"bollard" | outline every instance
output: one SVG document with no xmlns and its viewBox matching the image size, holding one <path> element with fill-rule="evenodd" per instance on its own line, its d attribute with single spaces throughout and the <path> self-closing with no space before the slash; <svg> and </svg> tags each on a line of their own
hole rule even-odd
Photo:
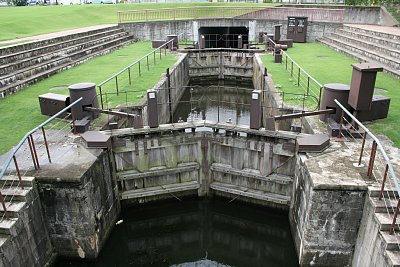
<svg viewBox="0 0 400 267">
<path fill-rule="evenodd" d="M 259 129 L 261 126 L 261 91 L 259 90 L 253 90 L 252 93 L 250 111 L 250 128 L 253 129 Z"/>
<path fill-rule="evenodd" d="M 147 100 L 148 104 L 147 109 L 148 120 L 148 124 L 150 128 L 156 128 L 159 126 L 158 115 L 157 95 L 157 92 L 154 90 L 149 90 L 147 93 Z"/>
<path fill-rule="evenodd" d="M 199 49 L 204 49 L 205 47 L 205 37 L 206 36 L 202 35 L 201 34 L 200 41 Z"/>
</svg>

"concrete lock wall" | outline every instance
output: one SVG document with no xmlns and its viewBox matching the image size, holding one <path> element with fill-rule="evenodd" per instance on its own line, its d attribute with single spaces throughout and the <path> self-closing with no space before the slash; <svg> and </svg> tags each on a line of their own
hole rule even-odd
<svg viewBox="0 0 400 267">
<path fill-rule="evenodd" d="M 113 170 L 112 163 L 109 156 L 109 152 L 96 149 L 91 149 L 91 153 L 87 152 L 86 156 L 91 158 L 91 162 L 80 167 L 84 170 L 76 175 L 69 170 L 65 170 L 57 175 L 43 171 L 38 174 L 38 180 L 40 191 L 40 196 L 46 223 L 50 238 L 56 252 L 60 255 L 77 258 L 90 259 L 95 259 L 98 255 L 115 223 L 120 210 L 120 206 L 117 187 L 112 174 Z"/>
<path fill-rule="evenodd" d="M 295 161 L 293 140 L 276 139 L 272 140 L 264 140 L 260 137 L 250 138 L 227 136 L 215 136 L 210 133 L 202 132 L 193 134 L 191 133 L 143 139 L 136 137 L 114 138 L 114 142 L 120 146 L 114 149 L 118 181 L 122 196 L 133 198 L 131 201 L 140 203 L 158 199 L 158 197 L 135 197 L 135 190 L 140 193 L 142 188 L 153 188 L 158 186 L 177 185 L 189 182 L 196 182 L 199 187 L 198 191 L 190 193 L 202 196 L 211 193 L 212 186 L 217 184 L 223 189 L 212 191 L 217 194 L 229 195 L 229 189 L 241 189 L 254 190 L 254 197 L 252 201 L 261 204 L 288 209 L 289 197 L 292 193 L 291 178 L 293 174 Z M 270 194 L 271 200 L 275 197 L 282 197 L 284 203 L 273 201 L 262 201 L 256 197 L 262 192 L 264 196 Z M 227 190 L 223 190 L 224 185 Z"/>
<path fill-rule="evenodd" d="M 295 175 L 293 195 L 289 214 L 289 218 L 293 237 L 301 266 L 325 266 L 336 267 L 351 266 L 359 228 L 363 213 L 363 209 L 366 195 L 366 186 L 359 186 L 356 184 L 351 186 L 330 184 L 324 179 L 334 179 L 334 177 L 330 177 L 330 173 L 316 173 L 316 167 L 320 164 L 317 162 L 323 162 L 323 158 L 309 158 L 305 155 L 300 155 L 297 162 Z M 340 166 L 340 162 L 331 162 Z M 320 172 L 323 170 L 318 167 Z"/>
<path fill-rule="evenodd" d="M 148 22 L 140 22 L 122 23 L 118 25 L 135 38 L 141 40 L 165 40 L 168 34 L 183 34 L 182 38 L 197 42 L 198 40 L 198 29 L 201 27 L 247 27 L 249 30 L 249 41 L 254 42 L 258 41 L 258 36 L 260 32 L 274 33 L 274 25 L 278 24 L 282 24 L 281 33 L 281 39 L 285 39 L 287 30 L 287 20 L 277 20 L 259 19 L 255 20 L 247 19 L 201 19 L 197 20 L 162 21 Z M 307 34 L 307 41 L 313 41 L 325 35 L 335 31 L 338 28 L 342 27 L 342 23 L 328 22 L 314 22 L 310 21 L 308 25 Z"/>
</svg>

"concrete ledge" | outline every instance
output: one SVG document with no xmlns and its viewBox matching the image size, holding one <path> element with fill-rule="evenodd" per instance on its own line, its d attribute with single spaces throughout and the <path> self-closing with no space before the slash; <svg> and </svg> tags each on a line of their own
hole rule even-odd
<svg viewBox="0 0 400 267">
<path fill-rule="evenodd" d="M 270 193 L 269 193 L 262 191 L 250 189 L 243 187 L 235 185 L 221 183 L 217 182 L 214 182 L 210 184 L 211 189 L 228 193 L 235 195 L 247 197 L 275 203 L 279 204 L 288 205 L 289 205 L 290 201 L 291 198 L 286 196 Z"/>
<path fill-rule="evenodd" d="M 192 181 L 183 183 L 176 184 L 172 184 L 160 186 L 131 190 L 123 192 L 120 196 L 121 200 L 148 197 L 152 197 L 156 195 L 170 194 L 171 193 L 193 190 L 197 190 L 200 186 L 197 181 Z"/>
</svg>

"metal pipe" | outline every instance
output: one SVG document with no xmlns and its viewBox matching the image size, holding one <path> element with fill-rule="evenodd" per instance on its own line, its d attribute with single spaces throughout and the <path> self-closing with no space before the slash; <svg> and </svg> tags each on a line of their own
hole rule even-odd
<svg viewBox="0 0 400 267">
<path fill-rule="evenodd" d="M 31 154 L 32 159 L 34 166 L 34 167 L 37 171 L 38 168 L 36 164 L 35 155 L 34 155 L 32 146 L 30 136 L 28 138 L 28 142 Z"/>
<path fill-rule="evenodd" d="M 383 196 L 383 192 L 385 187 L 385 183 L 387 178 L 388 168 L 388 166 L 387 163 L 385 169 L 383 179 L 381 186 L 381 188 L 379 196 L 379 200 L 381 200 Z"/>
<path fill-rule="evenodd" d="M 30 137 L 31 139 L 33 150 L 35 157 L 35 159 L 37 164 L 38 170 L 40 167 L 39 162 L 36 149 L 33 136 L 31 135 Z"/>
<path fill-rule="evenodd" d="M 364 150 L 366 138 L 367 134 L 365 132 L 364 134 L 362 143 L 361 152 L 360 150 L 360 155 L 358 165 L 361 165 L 362 158 Z"/>
<path fill-rule="evenodd" d="M 370 158 L 368 166 L 367 176 L 370 177 L 372 176 L 374 163 L 376 154 L 377 144 L 374 140 L 372 146 L 371 151 Z"/>
<path fill-rule="evenodd" d="M 3 195 L 1 191 L 0 192 L 0 201 L 2 204 L 3 209 L 5 217 L 8 219 L 9 218 L 7 209 L 5 203 Z"/>
<path fill-rule="evenodd" d="M 46 135 L 44 127 L 41 128 L 42 130 L 44 140 L 47 153 L 48 157 L 49 163 L 51 163 L 51 160 L 49 148 Z"/>
<path fill-rule="evenodd" d="M 393 235 L 395 231 L 394 230 L 394 229 L 396 222 L 400 206 L 400 199 L 399 199 L 396 207 L 392 222 L 390 229 L 390 235 Z"/>
<path fill-rule="evenodd" d="M 18 164 L 16 158 L 15 154 L 13 157 L 14 163 L 16 170 L 17 174 L 20 184 L 21 189 L 25 189 L 24 188 L 22 184 L 22 180 Z"/>
<path fill-rule="evenodd" d="M 275 121 L 282 120 L 298 118 L 309 116 L 311 116 L 323 114 L 330 114 L 335 112 L 335 109 L 324 109 L 326 110 L 313 111 L 309 112 L 305 112 L 289 114 L 274 116 Z"/>
</svg>

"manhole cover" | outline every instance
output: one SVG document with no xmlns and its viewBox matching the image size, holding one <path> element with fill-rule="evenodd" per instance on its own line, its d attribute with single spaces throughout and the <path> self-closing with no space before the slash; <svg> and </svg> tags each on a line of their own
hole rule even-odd
<svg viewBox="0 0 400 267">
<path fill-rule="evenodd" d="M 68 90 L 68 86 L 55 86 L 57 87 L 50 88 L 49 91 L 55 91 Z"/>
</svg>

